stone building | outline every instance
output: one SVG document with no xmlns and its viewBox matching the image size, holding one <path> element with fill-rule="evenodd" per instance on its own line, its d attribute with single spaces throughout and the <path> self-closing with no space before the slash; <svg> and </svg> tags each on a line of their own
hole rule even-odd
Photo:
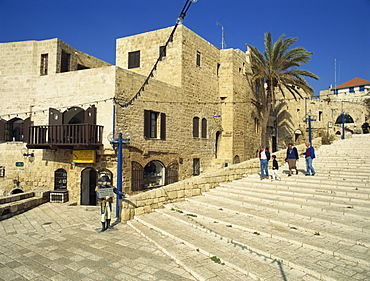
<svg viewBox="0 0 370 281">
<path fill-rule="evenodd" d="M 0 92 L 0 184 L 4 194 L 20 190 L 44 189 L 62 191 L 68 190 L 69 198 L 79 204 L 92 205 L 96 203 L 94 190 L 100 175 L 106 174 L 116 183 L 117 159 L 118 151 L 110 142 L 116 140 L 119 132 L 131 142 L 122 146 L 122 175 L 123 190 L 129 193 L 139 192 L 174 182 L 256 157 L 260 139 L 259 113 L 253 105 L 251 91 L 246 74 L 248 67 L 248 54 L 237 49 L 224 49 L 220 50 L 184 26 L 178 25 L 176 33 L 172 27 L 118 39 L 116 43 L 116 65 L 111 65 L 77 50 L 58 39 L 5 43 L 0 44 Z M 280 101 L 268 127 L 270 146 L 275 150 L 284 149 L 289 141 L 304 142 L 307 138 L 307 126 L 304 120 L 307 113 L 316 113 L 318 117 L 313 129 L 314 138 L 329 129 L 338 112 L 333 111 L 333 107 L 322 100 Z M 365 111 L 357 110 L 359 119 L 364 118 Z"/>
</svg>

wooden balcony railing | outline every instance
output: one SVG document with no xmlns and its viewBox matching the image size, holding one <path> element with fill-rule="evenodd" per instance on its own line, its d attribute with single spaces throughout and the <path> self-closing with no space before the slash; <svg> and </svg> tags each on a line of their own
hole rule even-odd
<svg viewBox="0 0 370 281">
<path fill-rule="evenodd" d="M 102 144 L 102 140 L 103 126 L 87 124 L 65 124 L 63 125 L 54 125 L 32 126 L 29 127 L 29 136 L 27 144 L 27 148 L 42 149 L 98 149 Z"/>
</svg>

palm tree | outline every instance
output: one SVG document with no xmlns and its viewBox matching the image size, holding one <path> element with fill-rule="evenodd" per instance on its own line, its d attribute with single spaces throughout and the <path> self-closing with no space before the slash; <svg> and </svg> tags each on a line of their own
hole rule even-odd
<svg viewBox="0 0 370 281">
<path fill-rule="evenodd" d="M 270 112 L 276 101 L 276 94 L 279 93 L 286 99 L 285 93 L 290 93 L 297 101 L 297 97 L 303 98 L 302 95 L 303 93 L 308 96 L 312 96 L 314 91 L 307 83 L 303 76 L 319 79 L 319 77 L 309 71 L 298 69 L 304 63 L 308 63 L 312 54 L 302 47 L 298 47 L 290 49 L 291 45 L 296 42 L 299 38 L 285 38 L 284 34 L 280 36 L 278 40 L 273 45 L 271 33 L 264 34 L 264 41 L 265 51 L 263 55 L 255 47 L 248 45 L 250 51 L 251 79 L 252 85 L 256 99 L 253 102 L 257 107 L 260 113 L 262 129 L 261 130 L 261 145 L 266 145 L 266 133 Z"/>
</svg>

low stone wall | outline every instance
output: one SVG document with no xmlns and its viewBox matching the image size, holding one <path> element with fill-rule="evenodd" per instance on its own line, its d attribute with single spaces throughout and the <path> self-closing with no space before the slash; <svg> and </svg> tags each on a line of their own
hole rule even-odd
<svg viewBox="0 0 370 281">
<path fill-rule="evenodd" d="M 180 201 L 193 196 L 199 195 L 217 186 L 222 182 L 232 181 L 249 175 L 259 173 L 260 169 L 259 159 L 255 158 L 238 164 L 229 165 L 231 166 L 219 170 L 203 174 L 181 181 L 132 196 L 122 200 L 120 217 L 122 221 L 127 221 L 133 219 L 134 216 L 152 212 L 152 211 L 161 207 L 167 203 Z M 274 153 L 276 156 L 280 166 L 283 166 L 286 155 L 286 149 Z M 321 138 L 318 138 L 313 141 L 313 145 L 316 149 L 321 146 Z M 305 151 L 305 144 L 295 146 L 300 154 Z"/>
<path fill-rule="evenodd" d="M 0 198 L 0 220 L 6 219 L 15 215 L 17 215 L 26 211 L 49 201 L 50 191 L 43 191 L 41 192 L 26 192 L 8 196 Z"/>
</svg>

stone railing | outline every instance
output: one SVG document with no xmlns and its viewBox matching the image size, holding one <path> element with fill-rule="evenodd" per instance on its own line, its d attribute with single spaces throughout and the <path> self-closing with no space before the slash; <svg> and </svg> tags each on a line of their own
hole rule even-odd
<svg viewBox="0 0 370 281">
<path fill-rule="evenodd" d="M 255 158 L 238 164 L 234 164 L 222 169 L 207 173 L 155 189 L 145 192 L 137 194 L 122 200 L 120 217 L 122 221 L 127 221 L 132 219 L 137 215 L 148 213 L 163 206 L 164 204 L 183 200 L 186 198 L 199 195 L 217 186 L 222 182 L 226 182 L 231 181 L 245 177 L 249 174 L 257 174 L 260 170 L 259 158 Z M 274 153 L 276 156 L 280 166 L 283 165 L 286 155 L 286 150 L 284 149 Z M 313 145 L 316 149 L 321 146 L 321 138 L 318 138 L 313 141 Z M 306 148 L 304 144 L 296 145 L 299 153 L 303 152 Z"/>
</svg>

